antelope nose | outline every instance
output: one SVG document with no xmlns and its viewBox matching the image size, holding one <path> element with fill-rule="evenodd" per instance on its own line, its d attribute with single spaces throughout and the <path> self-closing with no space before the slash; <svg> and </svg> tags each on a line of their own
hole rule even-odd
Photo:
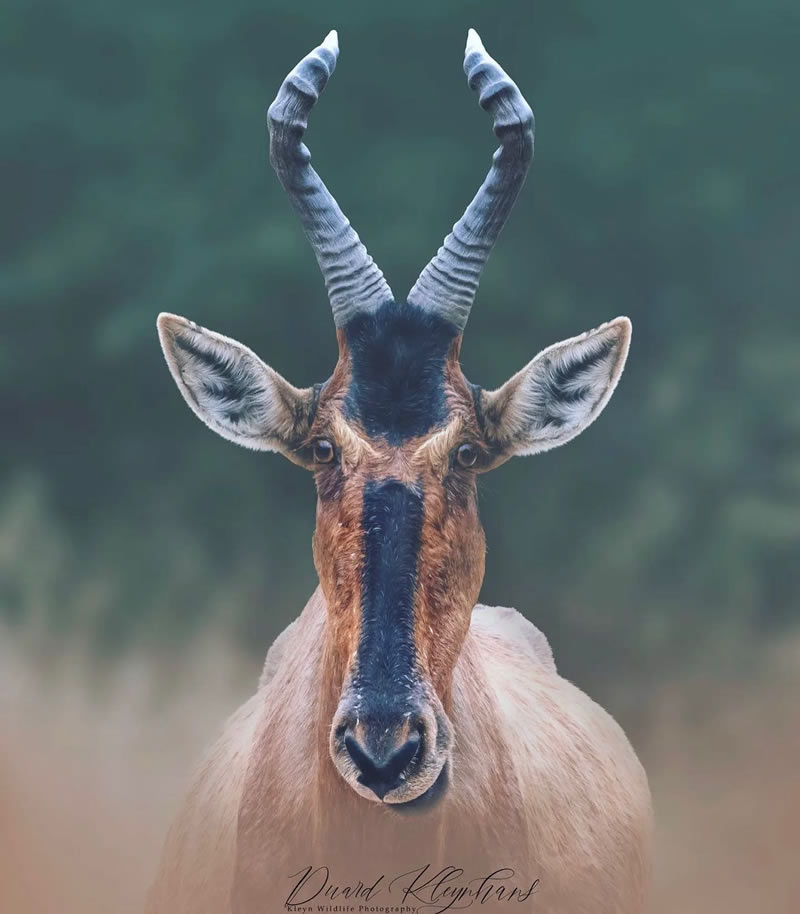
<svg viewBox="0 0 800 914">
<path fill-rule="evenodd" d="M 351 759 L 359 771 L 358 781 L 373 792 L 380 799 L 403 782 L 407 770 L 420 749 L 422 741 L 422 729 L 420 725 L 400 746 L 369 750 L 363 743 L 359 741 L 349 726 L 344 737 L 344 744 Z"/>
</svg>

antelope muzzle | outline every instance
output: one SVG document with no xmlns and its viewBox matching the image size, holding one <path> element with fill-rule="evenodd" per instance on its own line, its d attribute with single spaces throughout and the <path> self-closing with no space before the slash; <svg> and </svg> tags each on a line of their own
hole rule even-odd
<svg viewBox="0 0 800 914">
<path fill-rule="evenodd" d="M 346 690 L 336 715 L 331 733 L 331 753 L 338 770 L 353 789 L 367 799 L 389 804 L 398 811 L 429 808 L 442 798 L 448 786 L 450 753 L 452 744 L 450 723 L 437 697 L 426 695 L 424 689 L 417 699 L 386 702 L 385 697 L 379 702 L 371 701 L 356 684 Z"/>
</svg>

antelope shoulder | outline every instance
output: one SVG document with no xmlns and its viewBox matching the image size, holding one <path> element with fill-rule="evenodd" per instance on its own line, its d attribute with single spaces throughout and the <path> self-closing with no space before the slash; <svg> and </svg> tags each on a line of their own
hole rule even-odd
<svg viewBox="0 0 800 914">
<path fill-rule="evenodd" d="M 534 865 L 548 882 L 551 896 L 586 900 L 587 910 L 604 911 L 641 911 L 649 876 L 648 862 L 652 827 L 651 799 L 646 774 L 623 730 L 610 714 L 575 685 L 558 674 L 546 637 L 516 610 L 477 606 L 473 613 L 469 639 L 472 656 L 480 662 L 479 688 L 489 690 L 504 738 L 504 745 L 492 763 L 513 768 L 527 822 L 529 847 L 536 850 Z"/>
</svg>

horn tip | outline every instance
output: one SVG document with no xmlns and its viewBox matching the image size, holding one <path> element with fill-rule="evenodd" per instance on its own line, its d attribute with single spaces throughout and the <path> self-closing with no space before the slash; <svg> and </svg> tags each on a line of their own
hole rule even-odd
<svg viewBox="0 0 800 914">
<path fill-rule="evenodd" d="M 336 29 L 329 31 L 324 41 L 322 46 L 327 48 L 337 53 L 339 49 L 338 38 L 338 33 Z"/>
<path fill-rule="evenodd" d="M 467 41 L 465 51 L 465 55 L 468 55 L 473 52 L 485 52 L 484 46 L 477 32 L 472 27 L 468 31 Z"/>
</svg>

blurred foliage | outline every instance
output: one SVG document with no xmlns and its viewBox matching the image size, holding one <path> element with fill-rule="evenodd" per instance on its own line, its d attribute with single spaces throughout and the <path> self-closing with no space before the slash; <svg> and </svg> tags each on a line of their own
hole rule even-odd
<svg viewBox="0 0 800 914">
<path fill-rule="evenodd" d="M 517 460 L 483 480 L 482 509 L 490 548 L 483 600 L 517 606 L 549 633 L 565 671 L 586 680 L 636 672 L 797 619 L 800 530 L 800 400 L 798 392 L 797 252 L 800 247 L 800 189 L 797 169 L 800 8 L 789 0 L 676 0 L 671 4 L 441 0 L 437 3 L 194 1 L 9 0 L 0 14 L 2 181 L 0 301 L 0 612 L 19 619 L 33 600 L 58 632 L 88 623 L 105 648 L 143 637 L 180 638 L 211 615 L 226 617 L 258 652 L 301 607 L 312 588 L 313 484 L 302 471 L 277 457 L 241 451 L 204 430 L 180 400 L 160 355 L 153 322 L 159 310 L 175 311 L 244 341 L 299 386 L 327 378 L 336 354 L 331 316 L 312 254 L 266 160 L 264 111 L 285 74 L 332 27 L 338 27 L 343 55 L 308 134 L 314 161 L 399 295 L 409 288 L 485 175 L 495 139 L 460 70 L 466 29 L 473 25 L 532 102 L 538 120 L 533 174 L 484 275 L 463 348 L 464 371 L 483 386 L 497 385 L 544 346 L 626 312 L 634 322 L 634 342 L 624 379 L 602 420 L 568 447 L 528 460 Z"/>
</svg>

